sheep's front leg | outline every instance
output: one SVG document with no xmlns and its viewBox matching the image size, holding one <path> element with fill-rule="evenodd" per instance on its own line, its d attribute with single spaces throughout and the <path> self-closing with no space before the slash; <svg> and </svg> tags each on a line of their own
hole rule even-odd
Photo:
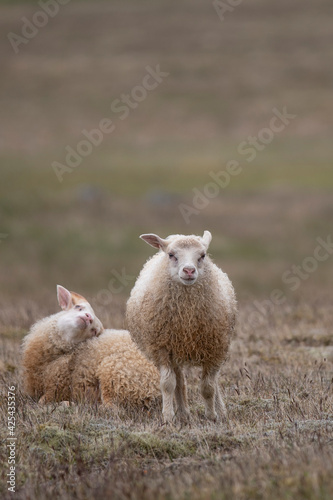
<svg viewBox="0 0 333 500">
<path fill-rule="evenodd" d="M 219 417 L 222 418 L 227 418 L 227 412 L 225 404 L 223 400 L 218 382 L 218 377 L 216 378 L 215 397 L 215 405 L 216 411 Z"/>
<path fill-rule="evenodd" d="M 160 371 L 160 385 L 162 394 L 163 410 L 163 417 L 165 422 L 170 422 L 173 420 L 174 416 L 173 400 L 175 392 L 176 386 L 176 375 L 174 371 L 171 366 L 161 366 Z"/>
<path fill-rule="evenodd" d="M 183 421 L 188 423 L 190 416 L 188 408 L 187 395 L 187 390 L 185 377 L 181 368 L 179 367 L 174 367 L 176 377 L 176 381 L 175 398 L 177 406 L 177 416 Z"/>
<path fill-rule="evenodd" d="M 206 417 L 210 419 L 215 421 L 223 415 L 223 402 L 217 382 L 219 370 L 205 367 L 203 367 L 202 377 L 201 384 L 201 392 L 205 403 Z"/>
</svg>

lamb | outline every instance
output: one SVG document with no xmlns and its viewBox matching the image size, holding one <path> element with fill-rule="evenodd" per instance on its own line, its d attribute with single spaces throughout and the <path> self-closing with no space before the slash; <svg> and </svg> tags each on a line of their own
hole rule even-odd
<svg viewBox="0 0 333 500">
<path fill-rule="evenodd" d="M 127 331 L 121 330 L 103 330 L 103 326 L 94 313 L 89 303 L 82 296 L 58 286 L 58 302 L 65 311 L 49 317 L 36 323 L 24 340 L 22 362 L 25 373 L 24 384 L 25 391 L 31 396 L 39 399 L 40 404 L 55 401 L 78 401 L 101 402 L 106 405 L 137 406 L 148 406 L 160 399 L 158 370 L 138 350 Z M 77 305 L 85 308 L 92 320 L 89 331 L 78 333 L 75 328 L 78 312 Z"/>
<path fill-rule="evenodd" d="M 78 347 L 75 353 L 71 382 L 73 397 L 77 400 L 89 400 L 93 402 L 101 401 L 105 405 L 109 406 L 134 407 L 147 407 L 160 401 L 159 374 L 155 366 L 144 357 L 133 342 L 128 331 L 110 329 L 104 331 L 100 337 L 89 340 Z"/>
<path fill-rule="evenodd" d="M 174 396 L 177 406 L 177 414 L 184 422 L 189 420 L 186 385 L 183 369 L 186 365 L 202 367 L 201 391 L 205 404 L 206 417 L 215 421 L 223 416 L 225 409 L 218 384 L 218 377 L 221 366 L 227 355 L 230 341 L 235 325 L 237 306 L 234 289 L 227 275 L 213 263 L 206 253 L 212 238 L 210 231 L 205 231 L 202 237 L 196 236 L 172 235 L 164 239 L 154 234 L 145 234 L 140 236 L 146 243 L 161 250 L 146 262 L 135 284 L 127 303 L 126 313 L 128 328 L 133 339 L 141 350 L 155 365 L 159 370 L 163 405 L 163 418 L 166 423 L 171 422 L 175 415 L 173 404 Z"/>
<path fill-rule="evenodd" d="M 69 392 L 72 354 L 78 344 L 88 339 L 101 334 L 104 326 L 96 316 L 91 306 L 84 297 L 74 292 L 70 292 L 58 284 L 57 289 L 57 298 L 62 311 L 38 321 L 33 325 L 29 333 L 23 340 L 22 350 L 23 386 L 25 392 L 32 397 L 38 399 L 42 402 L 55 399 L 61 400 L 70 398 Z"/>
</svg>

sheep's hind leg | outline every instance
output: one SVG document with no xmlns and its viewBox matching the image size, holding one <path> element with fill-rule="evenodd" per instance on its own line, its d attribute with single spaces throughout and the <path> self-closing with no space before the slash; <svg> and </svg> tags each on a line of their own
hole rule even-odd
<svg viewBox="0 0 333 500">
<path fill-rule="evenodd" d="M 190 418 L 190 414 L 188 409 L 187 394 L 187 390 L 185 377 L 183 372 L 180 367 L 174 367 L 176 378 L 176 382 L 175 397 L 177 408 L 177 416 L 182 422 L 187 423 Z"/>
<path fill-rule="evenodd" d="M 160 383 L 162 395 L 163 407 L 162 414 L 163 412 L 163 418 L 166 423 L 172 422 L 174 415 L 173 400 L 175 392 L 176 386 L 176 375 L 174 371 L 171 366 L 167 366 L 163 365 L 160 369 Z"/>
<path fill-rule="evenodd" d="M 207 418 L 211 420 L 216 421 L 220 417 L 221 405 L 222 400 L 217 383 L 218 370 L 214 369 L 208 369 L 207 367 L 203 367 L 201 385 L 201 393 L 204 399 L 205 405 L 205 413 Z M 216 411 L 217 408 L 218 414 Z"/>
</svg>

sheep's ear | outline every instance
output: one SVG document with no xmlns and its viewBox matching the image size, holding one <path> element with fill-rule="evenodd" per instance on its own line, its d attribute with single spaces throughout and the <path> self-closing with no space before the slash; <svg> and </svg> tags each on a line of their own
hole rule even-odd
<svg viewBox="0 0 333 500">
<path fill-rule="evenodd" d="M 67 310 L 71 308 L 73 304 L 72 303 L 72 298 L 71 294 L 67 289 L 60 285 L 57 285 L 57 296 L 59 305 L 63 310 Z"/>
<path fill-rule="evenodd" d="M 203 244 L 204 244 L 206 248 L 207 250 L 209 246 L 212 239 L 212 237 L 211 233 L 207 230 L 205 230 L 202 239 Z"/>
<path fill-rule="evenodd" d="M 168 244 L 168 241 L 161 238 L 157 235 L 153 234 L 144 234 L 139 237 L 142 239 L 147 243 L 153 247 L 156 248 L 160 249 L 165 250 Z"/>
<path fill-rule="evenodd" d="M 75 305 L 79 303 L 86 302 L 88 303 L 87 299 L 81 295 L 75 292 L 72 291 L 70 292 L 72 301 L 72 305 Z"/>
</svg>

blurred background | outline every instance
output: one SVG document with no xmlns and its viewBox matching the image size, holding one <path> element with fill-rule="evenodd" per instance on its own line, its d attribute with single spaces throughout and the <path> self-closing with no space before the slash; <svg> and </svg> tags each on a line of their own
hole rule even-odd
<svg viewBox="0 0 333 500">
<path fill-rule="evenodd" d="M 111 310 L 110 325 L 122 326 L 125 303 L 141 266 L 154 251 L 138 238 L 141 233 L 154 232 L 164 237 L 171 233 L 198 234 L 209 228 L 213 235 L 210 253 L 233 281 L 241 305 L 249 301 L 265 299 L 277 287 L 294 301 L 331 294 L 333 256 L 318 265 L 294 293 L 282 279 L 283 273 L 313 254 L 319 236 L 325 240 L 332 231 L 333 208 L 332 199 L 333 55 L 332 2 L 328 0 L 248 0 L 226 9 L 207 0 L 136 0 L 50 2 L 0 1 L 1 61 L 0 170 L 0 281 L 1 321 L 15 323 L 13 312 L 20 309 L 24 324 L 45 313 L 56 311 L 55 286 L 57 282 L 90 298 L 98 312 Z M 206 187 L 212 181 L 211 172 L 225 172 L 231 159 L 239 165 L 238 175 L 233 175 L 225 187 Z M 90 131 L 98 128 L 104 119 L 112 120 L 113 127 L 96 145 L 81 146 Z M 279 131 L 272 131 L 270 124 L 276 113 L 292 116 L 279 122 Z M 183 215 L 184 205 L 195 209 L 186 220 Z M 69 150 L 78 166 L 65 163 Z M 146 75 L 156 71 L 163 75 L 147 80 Z M 214 196 L 202 198 L 205 189 Z M 149 81 L 149 90 L 141 87 Z"/>
</svg>

